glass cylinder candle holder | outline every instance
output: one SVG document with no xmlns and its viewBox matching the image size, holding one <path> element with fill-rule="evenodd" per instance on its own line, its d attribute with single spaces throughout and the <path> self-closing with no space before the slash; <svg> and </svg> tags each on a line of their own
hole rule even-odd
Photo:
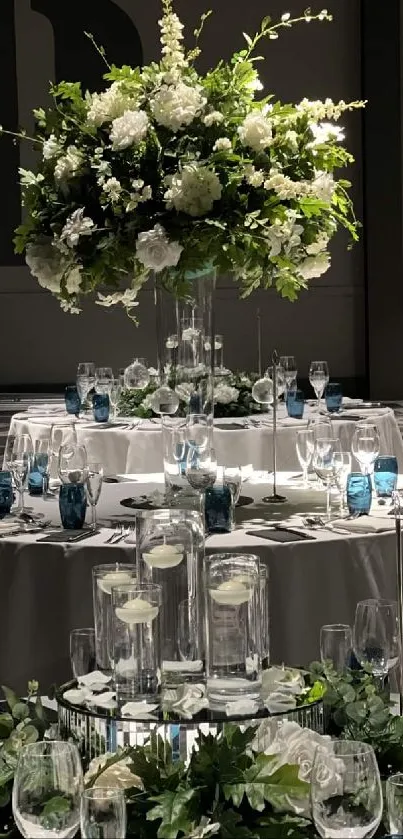
<svg viewBox="0 0 403 839">
<path fill-rule="evenodd" d="M 10 471 L 0 471 L 0 519 L 9 513 L 12 507 L 13 499 L 12 476 Z"/>
<path fill-rule="evenodd" d="M 199 677 L 203 670 L 203 656 L 201 583 L 202 567 L 204 551 L 204 529 L 201 515 L 193 511 L 177 509 L 140 512 L 136 518 L 136 548 L 138 581 L 143 584 L 159 584 L 162 589 L 161 629 L 162 665 L 162 678 L 165 685 L 183 682 L 188 674 L 198 673 Z M 195 600 L 198 620 L 189 623 L 190 629 L 196 636 L 190 641 L 193 654 L 190 668 L 187 661 L 182 661 L 178 636 L 178 616 L 180 603 L 185 600 Z"/>
<path fill-rule="evenodd" d="M 378 497 L 383 498 L 387 498 L 392 497 L 394 491 L 396 490 L 398 474 L 398 464 L 396 456 L 379 456 L 374 463 L 374 473 L 373 477 L 375 490 Z"/>
<path fill-rule="evenodd" d="M 161 667 L 161 624 L 160 617 L 162 597 L 161 586 L 154 584 L 136 584 L 112 587 L 113 666 L 114 682 L 118 701 L 130 699 L 155 699 L 159 691 Z"/>
<path fill-rule="evenodd" d="M 96 422 L 106 422 L 109 420 L 110 404 L 109 395 L 106 393 L 94 393 L 92 398 L 94 418 Z"/>
<path fill-rule="evenodd" d="M 221 707 L 229 702 L 242 698 L 259 701 L 262 681 L 262 668 L 261 599 L 259 558 L 253 555 L 220 554 L 206 557 L 204 567 L 206 654 L 207 693 L 211 707 Z"/>
<path fill-rule="evenodd" d="M 261 630 L 262 648 L 261 652 L 262 658 L 262 668 L 267 669 L 270 664 L 270 622 L 269 599 L 269 570 L 268 566 L 260 562 L 259 579 L 260 577 L 260 614 Z"/>
<path fill-rule="evenodd" d="M 65 529 L 81 529 L 84 524 L 87 506 L 87 501 L 84 483 L 65 483 L 60 486 L 59 495 L 59 507 L 62 524 Z"/>
<path fill-rule="evenodd" d="M 112 624 L 112 605 L 111 595 L 113 586 L 133 584 L 136 582 L 136 566 L 132 564 L 117 564 L 104 564 L 93 567 L 92 572 L 93 596 L 93 608 L 95 632 L 96 663 L 98 669 L 108 674 L 112 673 L 113 651 Z"/>
<path fill-rule="evenodd" d="M 208 487 L 205 492 L 205 522 L 207 534 L 232 532 L 234 519 L 234 512 L 233 495 L 229 487 L 230 486 L 217 484 L 212 487 Z"/>
<path fill-rule="evenodd" d="M 330 413 L 339 412 L 342 405 L 342 401 L 343 397 L 342 388 L 340 383 L 333 382 L 327 384 L 325 392 L 325 398 L 327 411 Z"/>
<path fill-rule="evenodd" d="M 350 515 L 358 514 L 359 515 L 364 515 L 369 513 L 371 507 L 372 497 L 372 489 L 371 476 L 367 474 L 357 473 L 350 473 L 347 478 L 347 504 Z"/>
</svg>

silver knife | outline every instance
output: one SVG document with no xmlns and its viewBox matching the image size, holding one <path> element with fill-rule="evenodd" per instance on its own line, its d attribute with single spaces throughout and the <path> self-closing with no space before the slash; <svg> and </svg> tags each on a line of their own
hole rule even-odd
<svg viewBox="0 0 403 839">
<path fill-rule="evenodd" d="M 65 540 L 69 543 L 73 543 L 78 542 L 96 535 L 101 531 L 97 530 L 92 530 L 90 531 L 85 531 L 75 536 L 69 537 Z"/>
</svg>

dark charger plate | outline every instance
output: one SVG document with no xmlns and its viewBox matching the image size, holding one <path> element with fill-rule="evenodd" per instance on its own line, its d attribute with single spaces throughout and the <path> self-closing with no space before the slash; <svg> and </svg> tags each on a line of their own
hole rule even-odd
<svg viewBox="0 0 403 839">
<path fill-rule="evenodd" d="M 127 498 L 120 500 L 120 505 L 130 509 L 145 510 L 152 510 L 161 509 L 162 505 L 156 504 L 152 501 L 146 496 L 139 496 L 137 497 Z"/>
</svg>

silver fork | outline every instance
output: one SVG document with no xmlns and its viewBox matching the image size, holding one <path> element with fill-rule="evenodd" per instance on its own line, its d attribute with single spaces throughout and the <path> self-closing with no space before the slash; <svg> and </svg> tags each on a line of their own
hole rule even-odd
<svg viewBox="0 0 403 839">
<path fill-rule="evenodd" d="M 122 535 L 123 527 L 120 525 L 115 527 L 114 531 L 111 535 L 106 541 L 105 544 L 111 544 Z"/>
<path fill-rule="evenodd" d="M 113 543 L 114 545 L 119 543 L 125 539 L 133 530 L 134 528 L 130 526 L 128 526 L 122 528 L 122 532 L 119 536 Z"/>
</svg>

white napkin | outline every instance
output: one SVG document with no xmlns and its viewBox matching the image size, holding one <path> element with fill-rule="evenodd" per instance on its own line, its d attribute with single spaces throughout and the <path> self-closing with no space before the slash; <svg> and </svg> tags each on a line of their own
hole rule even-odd
<svg viewBox="0 0 403 839">
<path fill-rule="evenodd" d="M 388 414 L 390 410 L 388 407 L 374 408 L 364 408 L 358 405 L 355 409 L 351 408 L 343 409 L 341 414 L 338 418 L 342 418 L 350 416 L 359 416 L 366 419 L 369 418 L 373 418 L 375 421 L 377 417 L 382 416 Z M 335 417 L 337 420 L 337 415 Z"/>
<path fill-rule="evenodd" d="M 391 531 L 394 531 L 395 527 L 395 522 L 393 517 L 384 517 L 378 516 L 364 515 L 354 519 L 344 519 L 342 518 L 331 522 L 330 531 L 332 526 L 354 533 L 379 533 Z"/>
<path fill-rule="evenodd" d="M 348 407 L 352 407 L 361 405 L 364 399 L 352 398 L 345 396 L 343 396 L 342 403 L 342 405 Z"/>
<path fill-rule="evenodd" d="M 298 427 L 307 424 L 307 420 L 303 418 L 299 419 L 291 417 L 286 417 L 279 420 L 278 419 L 278 423 L 279 427 L 293 427 L 297 426 Z"/>
</svg>

